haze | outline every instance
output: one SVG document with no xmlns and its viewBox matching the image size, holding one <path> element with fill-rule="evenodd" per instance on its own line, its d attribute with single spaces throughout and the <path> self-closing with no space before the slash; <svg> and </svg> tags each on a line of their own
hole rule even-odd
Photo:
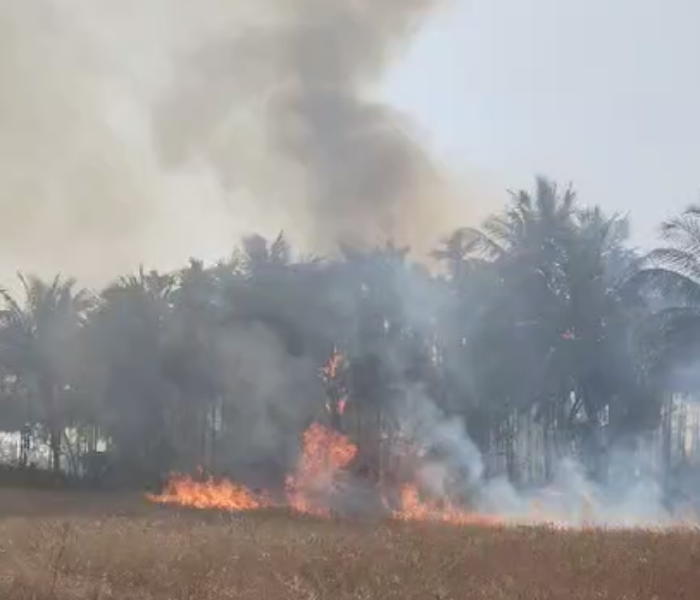
<svg viewBox="0 0 700 600">
<path fill-rule="evenodd" d="M 374 243 L 386 235 L 426 250 L 440 234 L 462 224 L 471 224 L 505 199 L 505 188 L 530 187 L 536 174 L 575 184 L 584 202 L 598 203 L 608 210 L 632 213 L 636 241 L 651 243 L 658 221 L 696 199 L 700 87 L 692 67 L 700 47 L 694 28 L 700 9 L 688 1 L 625 0 L 602 2 L 424 0 L 346 3 L 305 0 L 259 4 L 207 0 L 194 7 L 188 2 L 9 0 L 0 7 L 0 199 L 4 211 L 0 229 L 0 276 L 7 279 L 14 271 L 69 272 L 94 283 L 143 263 L 168 268 L 193 255 L 209 260 L 227 254 L 243 233 L 287 231 L 299 246 L 326 252 L 339 242 Z M 369 85 L 383 84 L 387 107 L 366 94 Z M 327 31 L 337 31 L 331 53 Z"/>
<path fill-rule="evenodd" d="M 449 14 L 434 19 L 403 64 L 395 70 L 386 88 L 391 101 L 412 113 L 431 136 L 431 146 L 452 164 L 467 165 L 482 175 L 492 189 L 531 187 L 534 172 L 544 174 L 564 183 L 573 181 L 583 201 L 632 215 L 635 241 L 646 246 L 652 245 L 659 220 L 675 213 L 698 199 L 700 152 L 700 80 L 695 70 L 700 47 L 696 24 L 700 18 L 700 6 L 688 0 L 588 0 L 584 1 L 534 0 L 476 0 L 454 2 Z"/>
</svg>

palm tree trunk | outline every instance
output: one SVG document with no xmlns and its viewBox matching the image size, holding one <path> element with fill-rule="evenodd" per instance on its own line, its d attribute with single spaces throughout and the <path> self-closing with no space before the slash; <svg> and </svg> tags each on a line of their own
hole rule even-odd
<svg viewBox="0 0 700 600">
<path fill-rule="evenodd" d="M 53 425 L 50 434 L 51 465 L 51 469 L 56 473 L 60 472 L 61 437 L 62 437 L 60 432 Z"/>
<path fill-rule="evenodd" d="M 49 432 L 50 464 L 51 470 L 55 473 L 60 472 L 61 467 L 60 463 L 62 434 L 62 430 L 60 426 L 60 419 L 58 413 L 56 386 L 47 382 L 42 383 L 43 393 L 43 397 L 47 413 L 47 425 Z"/>
<path fill-rule="evenodd" d="M 557 454 L 556 443 L 556 428 L 555 405 L 556 400 L 550 397 L 547 401 L 544 411 L 545 411 L 543 422 L 544 477 L 545 483 L 550 484 L 554 478 L 554 466 Z"/>
<path fill-rule="evenodd" d="M 505 450 L 506 458 L 506 471 L 510 482 L 515 483 L 519 483 L 519 473 L 516 446 L 516 437 L 518 434 L 518 427 L 515 414 L 510 414 L 507 419 L 506 426 Z"/>
<path fill-rule="evenodd" d="M 662 475 L 665 487 L 668 488 L 673 457 L 672 456 L 672 422 L 673 398 L 671 394 L 666 394 L 663 401 L 661 431 Z"/>
</svg>

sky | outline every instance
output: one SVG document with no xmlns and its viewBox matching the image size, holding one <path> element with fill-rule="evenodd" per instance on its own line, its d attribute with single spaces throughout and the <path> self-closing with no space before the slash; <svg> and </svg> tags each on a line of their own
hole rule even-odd
<svg viewBox="0 0 700 600">
<path fill-rule="evenodd" d="M 632 215 L 633 240 L 643 247 L 654 243 L 658 223 L 700 199 L 700 34 L 700 3 L 685 0 L 452 0 L 451 5 L 427 25 L 387 78 L 384 94 L 391 103 L 411 114 L 433 150 L 453 166 L 478 172 L 497 189 L 530 188 L 536 174 L 545 175 L 563 184 L 573 183 L 583 204 L 599 204 L 609 211 Z"/>
</svg>

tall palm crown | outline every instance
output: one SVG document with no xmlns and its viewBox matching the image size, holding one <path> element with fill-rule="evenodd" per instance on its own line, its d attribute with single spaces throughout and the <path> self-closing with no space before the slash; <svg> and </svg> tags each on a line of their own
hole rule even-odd
<svg viewBox="0 0 700 600">
<path fill-rule="evenodd" d="M 698 389 L 700 382 L 694 373 L 700 356 L 700 205 L 691 205 L 680 215 L 663 223 L 661 229 L 661 236 L 664 244 L 644 257 L 642 268 L 633 279 L 634 286 L 647 296 L 655 310 L 647 321 L 644 335 L 641 339 L 647 367 L 666 386 L 679 390 Z"/>
<path fill-rule="evenodd" d="M 48 282 L 34 276 L 19 275 L 21 298 L 17 298 L 7 290 L 0 290 L 0 296 L 5 306 L 0 312 L 0 362 L 29 389 L 33 390 L 32 396 L 38 400 L 38 404 L 32 410 L 45 425 L 48 430 L 52 455 L 52 464 L 55 471 L 60 468 L 61 439 L 66 418 L 69 413 L 62 403 L 69 395 L 74 374 L 80 357 L 70 350 L 77 348 L 77 340 L 94 300 L 86 290 L 76 288 L 76 280 L 57 277 Z"/>
</svg>

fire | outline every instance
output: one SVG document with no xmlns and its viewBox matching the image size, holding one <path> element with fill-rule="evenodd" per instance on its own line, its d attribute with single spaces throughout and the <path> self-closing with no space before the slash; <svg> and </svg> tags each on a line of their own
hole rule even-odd
<svg viewBox="0 0 700 600">
<path fill-rule="evenodd" d="M 344 485 L 350 475 L 346 469 L 356 456 L 358 448 L 348 437 L 315 422 L 304 433 L 301 455 L 295 472 L 285 480 L 285 500 L 282 504 L 295 512 L 329 518 L 334 494 L 342 495 Z M 541 499 L 533 499 L 528 516 L 518 520 L 466 510 L 444 498 L 423 497 L 418 484 L 410 482 L 403 485 L 380 483 L 378 488 L 384 492 L 399 491 L 399 496 L 392 505 L 387 494 L 380 494 L 383 505 L 393 520 L 408 522 L 423 521 L 443 523 L 460 526 L 469 525 L 496 527 L 512 524 L 542 525 L 558 529 L 567 529 L 574 526 L 555 513 L 548 513 Z M 251 511 L 281 505 L 272 500 L 270 495 L 256 492 L 234 482 L 223 480 L 216 481 L 210 477 L 202 480 L 184 475 L 177 475 L 172 477 L 161 494 L 147 496 L 150 501 L 158 504 L 238 512 Z M 595 528 L 593 500 L 585 495 L 582 499 L 580 528 Z M 678 527 L 697 528 L 697 516 L 693 515 L 677 523 Z"/>
<path fill-rule="evenodd" d="M 345 360 L 343 355 L 338 350 L 334 349 L 325 365 L 321 368 L 321 377 L 328 386 L 336 388 L 334 396 L 340 396 L 333 406 L 330 402 L 326 404 L 327 412 L 333 412 L 334 407 L 338 415 L 343 416 L 348 402 L 347 391 L 340 385 L 339 378 Z"/>
<path fill-rule="evenodd" d="M 189 476 L 183 475 L 175 475 L 170 480 L 161 494 L 148 496 L 150 501 L 161 504 L 171 504 L 200 509 L 215 509 L 231 511 L 246 511 L 260 509 L 270 504 L 262 495 L 257 495 L 247 488 L 226 480 L 218 481 L 209 478 L 204 481 L 198 481 Z"/>
<path fill-rule="evenodd" d="M 286 495 L 286 505 L 296 512 L 324 517 L 330 514 L 329 501 L 335 493 L 342 493 L 344 470 L 356 456 L 357 447 L 349 438 L 318 423 L 314 423 L 304 432 L 301 456 L 295 472 L 287 478 L 285 487 Z M 188 476 L 175 476 L 170 480 L 162 494 L 148 496 L 151 501 L 161 504 L 171 504 L 200 509 L 215 509 L 231 511 L 247 511 L 274 506 L 273 502 L 263 494 L 257 494 L 245 487 L 229 481 L 216 481 L 210 478 L 200 482 Z M 400 508 L 390 512 L 394 519 L 404 521 L 434 521 L 462 525 L 474 524 L 490 526 L 500 525 L 503 521 L 498 516 L 485 515 L 464 510 L 448 502 L 423 499 L 416 484 L 407 484 L 400 489 Z"/>
<path fill-rule="evenodd" d="M 422 499 L 417 484 L 407 484 L 401 488 L 401 509 L 393 512 L 393 518 L 403 521 L 435 521 L 459 525 L 478 525 L 495 526 L 503 524 L 503 520 L 497 516 L 478 513 L 464 510 L 444 501 L 440 502 Z"/>
<path fill-rule="evenodd" d="M 340 493 L 349 476 L 347 468 L 356 456 L 358 449 L 349 437 L 318 423 L 313 423 L 303 434 L 301 455 L 294 473 L 287 477 L 285 483 L 285 505 L 300 513 L 329 517 L 333 496 Z M 247 488 L 231 481 L 216 481 L 211 478 L 200 481 L 188 476 L 177 475 L 170 480 L 161 494 L 148 496 L 153 503 L 171 504 L 201 509 L 215 509 L 233 511 L 247 511 L 274 506 L 274 502 L 266 494 L 258 494 Z M 502 521 L 496 517 L 465 511 L 449 503 L 422 499 L 417 484 L 408 484 L 400 488 L 399 502 L 401 509 L 389 511 L 393 518 L 404 521 L 429 520 L 458 524 L 497 525 Z M 339 398 L 333 407 L 329 402 L 326 409 L 339 415 L 344 413 L 348 401 L 347 392 L 339 382 L 339 374 L 344 362 L 342 354 L 334 350 L 321 371 L 321 376 L 329 387 L 329 396 Z M 407 457 L 417 454 L 410 443 L 400 455 Z M 389 507 L 386 495 L 381 494 L 384 506 Z M 379 487 L 383 491 L 389 491 L 384 481 Z M 397 482 L 388 486 L 394 490 L 398 489 Z"/>
<path fill-rule="evenodd" d="M 328 515 L 327 500 L 340 484 L 340 472 L 353 460 L 358 448 L 345 436 L 314 422 L 304 433 L 302 454 L 295 473 L 286 479 L 286 505 L 299 512 L 320 515 Z M 217 481 L 211 478 L 199 481 L 189 476 L 175 475 L 170 480 L 161 494 L 147 496 L 152 502 L 160 504 L 171 504 L 200 509 L 213 509 L 233 511 L 248 511 L 273 506 L 273 502 L 265 494 L 257 494 L 246 487 L 227 480 Z"/>
<path fill-rule="evenodd" d="M 288 505 L 300 512 L 318 514 L 327 514 L 327 509 L 322 506 L 322 500 L 335 491 L 339 483 L 339 473 L 354 459 L 358 448 L 345 436 L 314 422 L 304 434 L 302 455 L 295 474 L 287 478 L 286 487 Z"/>
<path fill-rule="evenodd" d="M 331 382 L 338 376 L 344 360 L 343 355 L 334 349 L 331 354 L 327 362 L 321 370 L 323 378 L 326 382 Z"/>
</svg>

